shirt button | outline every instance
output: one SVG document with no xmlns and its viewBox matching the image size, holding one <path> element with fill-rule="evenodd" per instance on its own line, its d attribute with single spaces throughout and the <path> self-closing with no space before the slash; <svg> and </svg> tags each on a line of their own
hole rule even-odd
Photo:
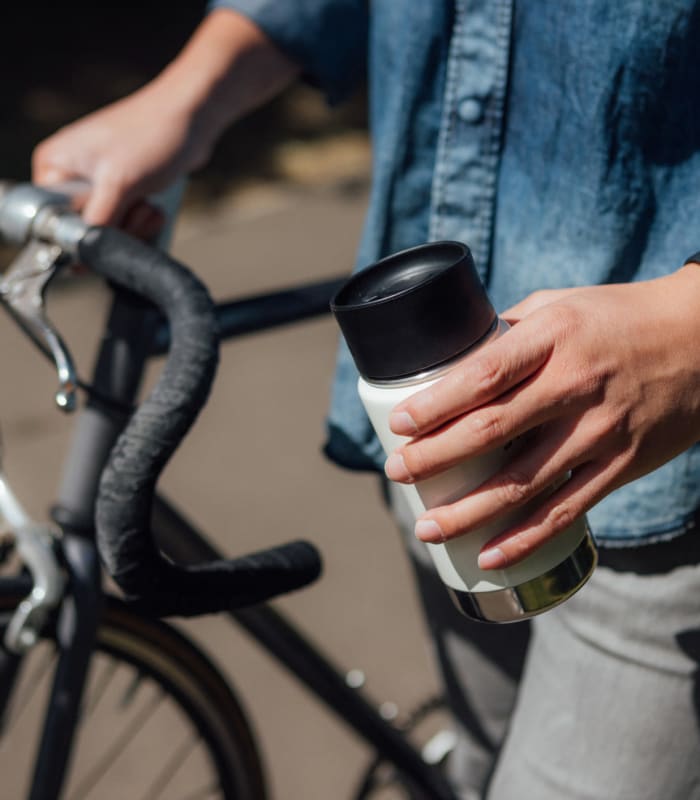
<svg viewBox="0 0 700 800">
<path fill-rule="evenodd" d="M 483 113 L 483 107 L 481 101 L 474 98 L 466 98 L 460 102 L 458 109 L 458 113 L 461 119 L 468 123 L 475 123 L 480 121 Z"/>
</svg>

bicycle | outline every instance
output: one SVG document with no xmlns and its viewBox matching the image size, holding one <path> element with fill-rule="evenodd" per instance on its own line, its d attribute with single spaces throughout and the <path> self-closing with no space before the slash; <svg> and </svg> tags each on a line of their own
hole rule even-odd
<svg viewBox="0 0 700 800">
<path fill-rule="evenodd" d="M 122 758 L 141 726 L 168 707 L 154 731 L 184 727 L 182 741 L 171 758 L 148 776 L 142 775 L 143 757 L 120 764 L 125 775 L 145 781 L 137 791 L 124 785 L 122 797 L 172 797 L 174 782 L 183 797 L 265 798 L 265 779 L 257 743 L 235 692 L 199 648 L 156 616 L 224 611 L 377 751 L 353 795 L 361 800 L 390 784 L 401 785 L 409 798 L 454 798 L 437 764 L 450 746 L 435 741 L 430 759 L 409 742 L 405 730 L 389 723 L 280 612 L 258 602 L 314 580 L 318 571 L 315 551 L 306 543 L 226 564 L 204 537 L 162 497 L 154 497 L 150 528 L 158 549 L 148 535 L 148 499 L 141 499 L 141 488 L 152 489 L 158 473 L 188 424 L 179 420 L 175 437 L 160 435 L 160 420 L 196 412 L 212 376 L 216 340 L 326 313 L 329 299 L 343 279 L 319 282 L 290 290 L 211 306 L 206 293 L 177 262 L 112 230 L 87 228 L 72 209 L 72 190 L 56 193 L 20 184 L 0 191 L 0 236 L 25 246 L 0 285 L 3 304 L 40 348 L 56 362 L 59 378 L 58 405 L 71 409 L 78 387 L 87 395 L 66 464 L 58 500 L 52 512 L 55 530 L 33 523 L 15 500 L 5 479 L 0 484 L 0 505 L 13 536 L 3 540 L 3 561 L 16 549 L 22 562 L 14 574 L 0 576 L 0 725 L 7 736 L 22 710 L 21 687 L 37 683 L 34 668 L 53 677 L 27 797 L 36 800 L 58 797 L 73 762 L 66 798 L 100 796 L 99 782 L 111 759 Z M 68 350 L 43 313 L 42 293 L 55 273 L 77 258 L 111 280 L 115 297 L 91 382 L 79 381 Z M 163 375 L 189 373 L 190 360 L 203 362 L 203 373 L 184 389 L 178 405 L 155 414 L 158 431 L 122 438 L 148 359 L 170 351 Z M 96 761 L 85 738 L 86 723 L 104 709 L 111 692 L 132 716 L 104 757 Z M 126 594 L 126 601 L 104 593 L 95 542 L 94 509 L 103 520 L 98 535 L 102 557 Z M 169 323 L 142 295 L 163 306 L 163 292 L 187 300 L 184 335 L 179 315 L 165 302 Z M 138 484 L 135 502 L 120 480 L 126 470 Z M 229 583 L 232 574 L 239 578 L 243 593 L 230 598 Z M 171 564 L 210 564 L 218 566 L 189 568 L 186 574 Z M 430 701 L 409 722 L 417 722 L 434 707 Z M 136 509 L 138 520 L 122 521 L 124 509 Z M 145 561 L 151 571 L 145 579 L 134 566 Z M 77 756 L 72 752 L 77 730 L 83 731 Z M 82 749 L 89 768 L 77 774 Z M 114 469 L 114 459 L 126 459 L 127 465 Z M 156 550 L 165 551 L 171 561 L 163 562 Z M 194 593 L 184 593 L 185 583 L 194 584 Z M 154 580 L 162 583 L 158 592 L 151 591 Z M 191 342 L 203 343 L 193 355 Z"/>
</svg>

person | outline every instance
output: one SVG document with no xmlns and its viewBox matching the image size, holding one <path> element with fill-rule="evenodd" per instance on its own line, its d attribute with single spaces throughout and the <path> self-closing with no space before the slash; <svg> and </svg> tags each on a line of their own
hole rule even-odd
<svg viewBox="0 0 700 800">
<path fill-rule="evenodd" d="M 357 265 L 427 240 L 452 239 L 468 242 L 491 297 L 514 327 L 444 379 L 399 405 L 392 416 L 393 430 L 410 438 L 385 463 L 391 482 L 415 482 L 531 430 L 530 447 L 476 490 L 451 505 L 426 511 L 414 530 L 424 542 L 456 537 L 528 501 L 527 517 L 483 548 L 480 559 L 485 570 L 515 564 L 586 511 L 601 549 L 600 564 L 586 587 L 557 609 L 515 627 L 472 624 L 452 608 L 399 504 L 395 508 L 408 542 L 448 695 L 460 727 L 460 742 L 449 763 L 456 789 L 463 798 L 562 800 L 685 800 L 700 796 L 700 546 L 696 536 L 700 491 L 700 258 L 684 263 L 700 245 L 700 75 L 695 54 L 700 15 L 692 0 L 627 0 L 623 5 L 597 0 L 436 0 L 432 2 L 336 0 L 217 0 L 181 54 L 157 78 L 136 93 L 61 130 L 37 147 L 33 161 L 34 180 L 46 184 L 81 176 L 94 184 L 84 215 L 88 222 L 120 224 L 135 234 L 148 235 L 160 222 L 143 197 L 205 161 L 223 128 L 300 76 L 313 83 L 333 102 L 340 102 L 368 67 L 374 179 Z M 346 350 L 340 347 L 327 454 L 351 469 L 381 469 L 385 458 L 353 391 L 356 374 Z M 542 490 L 565 474 L 572 476 L 550 495 Z"/>
</svg>

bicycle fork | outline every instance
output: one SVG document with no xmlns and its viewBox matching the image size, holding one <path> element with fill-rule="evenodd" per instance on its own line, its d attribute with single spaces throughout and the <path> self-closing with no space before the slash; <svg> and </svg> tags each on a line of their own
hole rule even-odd
<svg viewBox="0 0 700 800">
<path fill-rule="evenodd" d="M 58 658 L 37 756 L 29 800 L 57 800 L 65 777 L 77 724 L 90 659 L 101 610 L 101 577 L 99 561 L 94 546 L 83 537 L 66 534 L 63 541 L 63 550 L 69 575 L 69 591 L 60 607 L 56 626 Z"/>
<path fill-rule="evenodd" d="M 63 539 L 63 565 L 68 576 L 68 591 L 56 613 L 55 621 L 57 658 L 49 700 L 47 704 L 33 769 L 29 800 L 59 800 L 77 728 L 83 692 L 101 610 L 101 576 L 99 563 L 94 545 L 85 538 L 66 532 Z M 0 728 L 10 720 L 12 695 L 17 683 L 24 659 L 24 654 L 0 647 Z M 25 574 L 7 587 L 23 596 L 31 585 L 31 580 Z"/>
</svg>

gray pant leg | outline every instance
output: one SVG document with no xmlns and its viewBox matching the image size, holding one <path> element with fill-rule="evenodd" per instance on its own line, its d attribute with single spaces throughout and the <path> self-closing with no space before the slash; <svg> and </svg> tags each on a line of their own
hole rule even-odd
<svg viewBox="0 0 700 800">
<path fill-rule="evenodd" d="M 695 800 L 700 797 L 700 576 L 698 534 L 690 534 L 666 544 L 602 555 L 612 566 L 599 566 L 588 585 L 567 603 L 535 620 L 533 638 L 510 730 L 488 796 L 489 800 Z"/>
<path fill-rule="evenodd" d="M 475 800 L 480 797 L 506 733 L 524 663 L 529 634 L 529 624 L 525 622 L 506 626 L 495 626 L 472 622 L 457 611 L 434 568 L 426 547 L 413 535 L 414 521 L 400 494 L 390 484 L 388 489 L 393 513 L 399 525 L 411 560 L 438 666 L 443 679 L 446 695 L 457 721 L 458 744 L 450 758 L 449 771 L 464 800 Z"/>
</svg>

